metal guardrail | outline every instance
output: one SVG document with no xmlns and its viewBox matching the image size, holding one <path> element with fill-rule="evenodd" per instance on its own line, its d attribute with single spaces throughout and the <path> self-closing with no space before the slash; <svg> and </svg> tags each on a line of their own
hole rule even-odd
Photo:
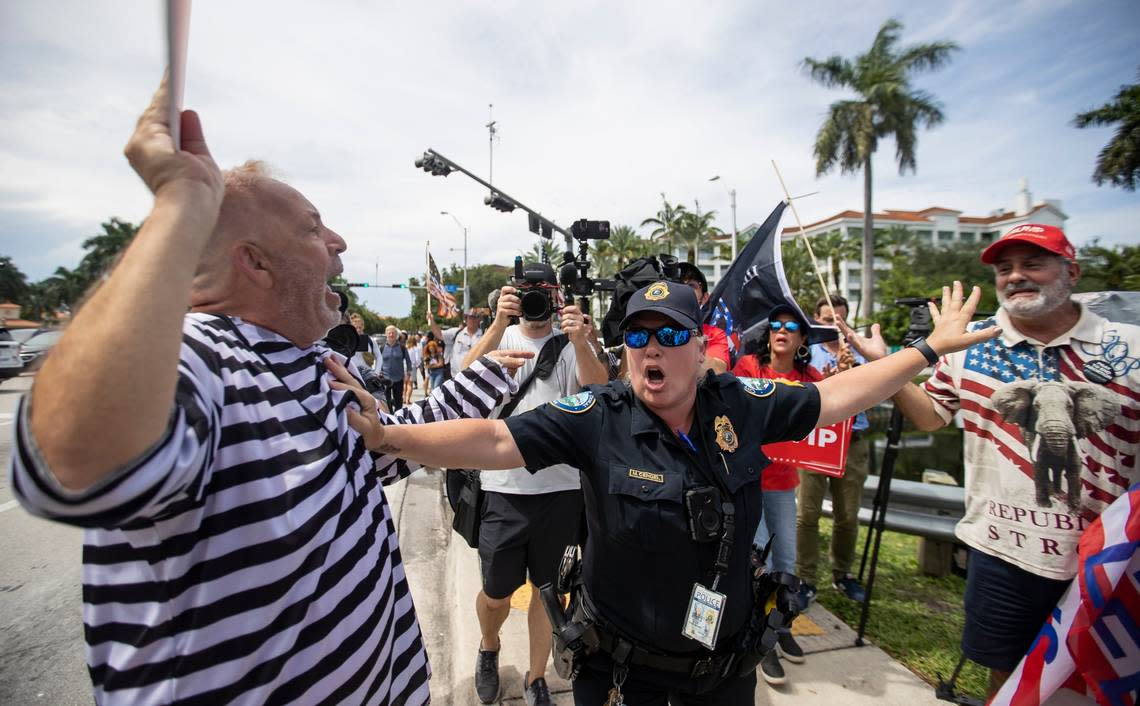
<svg viewBox="0 0 1140 706">
<path fill-rule="evenodd" d="M 945 542 L 956 542 L 954 527 L 964 514 L 964 489 L 960 487 L 893 479 L 885 520 L 886 529 Z M 859 518 L 860 525 L 870 524 L 873 501 L 878 489 L 879 477 L 873 475 L 868 477 L 864 485 Z M 832 518 L 832 508 L 830 498 L 823 501 L 823 514 Z"/>
</svg>

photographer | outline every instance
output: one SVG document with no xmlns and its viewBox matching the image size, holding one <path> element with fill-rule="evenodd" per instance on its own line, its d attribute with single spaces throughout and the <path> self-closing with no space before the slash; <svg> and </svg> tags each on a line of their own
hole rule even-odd
<svg viewBox="0 0 1140 706">
<path fill-rule="evenodd" d="M 495 701 L 501 691 L 498 671 L 499 631 L 509 614 L 511 594 L 529 578 L 535 588 L 554 581 L 564 547 L 577 541 L 582 510 L 579 470 L 566 464 L 556 464 L 535 475 L 521 467 L 480 477 L 484 496 L 479 536 L 479 554 L 484 585 L 474 601 L 482 638 L 478 651 L 475 684 L 477 695 L 484 704 Z M 532 351 L 535 355 L 515 374 L 521 386 L 508 417 L 578 392 L 583 385 L 606 383 L 607 369 L 590 350 L 588 340 L 592 333 L 577 306 L 563 307 L 560 318 L 561 333 L 554 332 L 551 320 L 555 314 L 552 295 L 558 287 L 554 271 L 548 264 L 527 263 L 517 287 L 504 286 L 499 293 L 494 322 L 466 356 L 465 367 L 486 353 L 500 348 Z M 527 614 L 530 658 L 524 684 L 528 706 L 551 703 L 544 673 L 551 649 L 551 627 L 540 601 L 539 591 L 533 590 Z"/>
<path fill-rule="evenodd" d="M 506 420 L 457 421 L 413 427 L 383 427 L 361 414 L 350 420 L 372 449 L 382 448 L 437 467 L 525 468 L 536 472 L 555 463 L 569 463 L 581 470 L 588 531 L 581 562 L 581 583 L 574 595 L 588 610 L 584 619 L 598 639 L 573 657 L 579 672 L 573 683 L 576 703 L 593 705 L 624 697 L 629 703 L 754 704 L 756 654 L 764 648 L 742 640 L 757 609 L 751 571 L 751 543 L 760 519 L 761 491 L 757 479 L 767 463 L 759 444 L 802 438 L 814 427 L 831 425 L 892 395 L 926 366 L 929 358 L 993 338 L 999 330 L 964 332 L 981 294 L 978 289 L 963 303 L 961 284 L 945 289 L 939 322 L 922 349 L 909 349 L 816 383 L 787 383 L 700 373 L 706 356 L 696 296 L 688 286 L 662 281 L 634 292 L 620 324 L 630 365 L 630 382 L 613 381 Z M 339 389 L 352 389 L 363 405 L 372 401 L 350 376 L 332 362 Z"/>
</svg>

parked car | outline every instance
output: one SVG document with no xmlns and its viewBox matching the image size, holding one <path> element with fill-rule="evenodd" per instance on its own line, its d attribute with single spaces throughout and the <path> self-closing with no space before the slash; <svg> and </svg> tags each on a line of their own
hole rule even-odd
<svg viewBox="0 0 1140 706">
<path fill-rule="evenodd" d="M 15 340 L 9 330 L 5 327 L 0 327 L 0 381 L 17 376 L 22 372 L 23 364 L 19 354 L 20 343 Z"/>
<path fill-rule="evenodd" d="M 39 369 L 49 352 L 63 335 L 63 329 L 45 329 L 39 331 L 20 345 L 19 356 L 22 362 L 23 372 L 33 372 Z"/>
</svg>

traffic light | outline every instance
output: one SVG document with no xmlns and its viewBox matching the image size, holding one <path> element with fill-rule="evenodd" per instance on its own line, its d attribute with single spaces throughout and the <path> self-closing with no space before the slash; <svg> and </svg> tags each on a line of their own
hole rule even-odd
<svg viewBox="0 0 1140 706">
<path fill-rule="evenodd" d="M 396 283 L 389 286 L 392 288 L 404 288 L 404 289 L 408 288 L 408 285 L 403 283 Z"/>
<path fill-rule="evenodd" d="M 540 217 L 534 213 L 528 213 L 528 225 L 529 231 L 536 235 L 540 234 Z"/>
<path fill-rule="evenodd" d="M 501 212 L 512 212 L 516 207 L 515 203 L 496 192 L 493 192 L 484 198 L 484 203 Z"/>
<path fill-rule="evenodd" d="M 355 287 L 366 288 L 370 287 L 370 283 L 358 282 L 347 282 L 342 286 L 351 287 Z"/>
<path fill-rule="evenodd" d="M 446 176 L 452 171 L 452 167 L 447 164 L 444 160 L 430 152 L 425 152 L 421 158 L 415 160 L 415 166 L 422 169 L 426 172 L 430 173 L 434 176 Z"/>
</svg>

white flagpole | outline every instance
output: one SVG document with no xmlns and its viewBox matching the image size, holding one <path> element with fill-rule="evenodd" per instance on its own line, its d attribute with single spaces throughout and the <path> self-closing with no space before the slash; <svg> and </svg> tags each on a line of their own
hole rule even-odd
<svg viewBox="0 0 1140 706">
<path fill-rule="evenodd" d="M 426 306 L 427 315 L 431 316 L 431 302 L 432 300 L 429 286 L 430 280 L 430 241 L 425 241 L 425 275 L 424 282 L 425 292 L 427 293 Z"/>
<path fill-rule="evenodd" d="M 774 158 L 771 162 L 786 198 L 787 203 L 791 209 L 797 225 L 801 239 L 806 247 L 814 269 L 828 306 L 835 317 L 835 310 L 812 248 L 793 201 Z M 843 338 L 842 332 L 838 335 Z"/>
</svg>

